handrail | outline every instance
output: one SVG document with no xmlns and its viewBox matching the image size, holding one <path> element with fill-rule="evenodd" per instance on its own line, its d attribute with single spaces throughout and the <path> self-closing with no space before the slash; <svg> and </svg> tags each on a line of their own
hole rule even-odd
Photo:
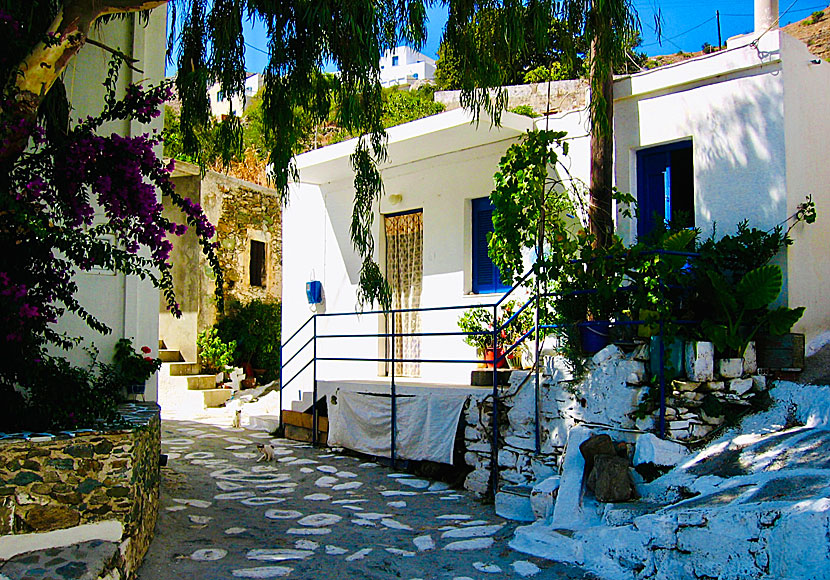
<svg viewBox="0 0 830 580">
<path fill-rule="evenodd" d="M 455 305 L 352 312 L 329 312 L 312 314 L 280 347 L 280 361 L 284 349 L 309 324 L 313 325 L 312 335 L 293 355 L 280 365 L 280 424 L 282 428 L 282 390 L 313 365 L 313 443 L 317 443 L 318 410 L 317 399 L 317 362 L 373 362 L 389 364 L 389 373 L 392 417 L 390 451 L 393 467 L 396 461 L 396 419 L 397 411 L 396 366 L 401 363 L 450 364 L 466 364 L 485 363 L 492 369 L 493 389 L 491 456 L 491 492 L 495 494 L 499 483 L 498 455 L 500 398 L 498 380 L 498 367 L 528 339 L 535 334 L 534 370 L 536 377 L 536 452 L 541 453 L 540 412 L 540 356 L 542 332 L 576 326 L 578 322 L 543 324 L 540 318 L 540 303 L 543 298 L 598 293 L 596 288 L 585 288 L 559 292 L 542 292 L 537 279 L 535 292 L 529 290 L 529 298 L 503 322 L 498 323 L 498 312 L 508 298 L 526 282 L 534 272 L 532 267 L 506 292 L 497 301 Z M 395 340 L 400 337 L 448 337 L 453 336 L 492 336 L 492 359 L 468 359 L 405 358 L 395 355 Z M 396 314 L 458 311 L 474 308 L 492 309 L 493 329 L 486 331 L 464 331 L 396 332 Z M 391 355 L 372 357 L 342 356 L 321 356 L 318 352 L 317 339 L 391 339 Z M 383 315 L 391 326 L 391 332 L 365 333 L 343 333 L 321 334 L 318 329 L 318 318 L 357 317 L 362 315 Z M 535 323 L 514 342 L 499 348 L 499 335 L 517 320 L 522 313 L 535 306 Z M 660 432 L 665 435 L 665 389 L 663 340 L 665 320 L 660 319 Z M 283 383 L 282 378 L 283 368 L 292 362 L 310 345 L 314 345 L 311 359 Z M 657 250 L 642 251 L 642 255 L 663 255 L 699 257 L 698 253 Z M 609 326 L 630 326 L 656 323 L 656 320 L 609 320 Z M 700 324 L 693 320 L 671 320 L 673 324 Z M 628 284 L 615 291 L 628 291 L 635 288 L 635 284 Z M 665 284 L 664 289 L 673 287 Z M 607 258 L 617 257 L 610 254 Z"/>
</svg>

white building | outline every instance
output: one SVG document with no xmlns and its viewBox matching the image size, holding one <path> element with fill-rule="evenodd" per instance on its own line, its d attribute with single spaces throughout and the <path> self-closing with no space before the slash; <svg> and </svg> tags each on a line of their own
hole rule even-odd
<svg viewBox="0 0 830 580">
<path fill-rule="evenodd" d="M 650 227 L 645 216 L 687 212 L 702 235 L 733 233 L 737 223 L 745 219 L 754 227 L 767 230 L 785 222 L 809 194 L 818 207 L 817 223 L 797 226 L 790 234 L 796 242 L 777 257 L 786 277 L 781 303 L 808 309 L 793 331 L 806 333 L 808 342 L 830 326 L 830 297 L 822 288 L 829 278 L 830 166 L 825 159 L 830 143 L 830 64 L 816 59 L 801 42 L 774 28 L 767 32 L 730 39 L 726 50 L 655 70 L 618 78 L 615 83 L 615 181 L 617 189 L 635 194 L 643 221 L 617 216 L 617 232 L 630 244 Z M 423 260 L 417 306 L 427 307 L 494 302 L 499 294 L 487 294 L 474 287 L 474 218 L 477 200 L 490 195 L 499 156 L 535 121 L 505 113 L 502 129 L 491 129 L 486 118 L 476 127 L 462 111 L 456 110 L 390 129 L 389 163 L 382 168 L 386 192 L 378 207 L 374 227 L 378 262 L 388 272 L 386 229 L 397 214 L 419 213 Z M 310 315 L 304 291 L 307 280 L 322 281 L 326 312 L 355 311 L 360 262 L 348 238 L 354 192 L 349 157 L 355 142 L 344 142 L 299 156 L 300 183 L 293 185 L 292 200 L 283 218 L 283 337 L 288 338 Z M 588 182 L 590 157 L 586 115 L 583 108 L 535 120 L 536 127 L 568 131 L 570 174 Z M 384 358 L 384 344 L 376 338 L 318 340 L 318 356 Z M 318 365 L 319 380 L 384 378 L 388 369 L 376 363 L 329 361 Z M 378 334 L 385 328 L 377 316 L 318 318 L 318 334 Z M 470 359 L 473 351 L 457 337 L 425 337 L 416 350 L 423 359 Z M 468 384 L 471 365 L 422 364 L 413 374 L 425 382 Z M 457 331 L 458 311 L 423 312 L 419 323 L 421 332 Z M 286 367 L 286 380 L 299 367 Z M 284 356 L 290 358 L 299 339 Z"/>
<path fill-rule="evenodd" d="M 382 86 L 391 87 L 410 84 L 417 80 L 426 80 L 434 78 L 436 61 L 406 46 L 399 46 L 394 49 L 386 51 L 384 55 L 380 60 L 380 78 Z"/>
<path fill-rule="evenodd" d="M 131 338 L 136 347 L 149 346 L 156 356 L 158 344 L 158 324 L 159 292 L 150 281 L 105 271 L 78 272 L 74 275 L 78 286 L 77 299 L 92 315 L 112 329 L 112 334 L 103 335 L 89 328 L 85 322 L 73 314 L 67 314 L 58 322 L 58 331 L 81 337 L 84 345 L 94 344 L 106 362 L 111 355 L 116 342 L 121 338 Z M 166 32 L 166 9 L 160 8 L 150 12 L 147 23 L 131 16 L 95 26 L 90 32 L 90 37 L 111 46 L 117 46 L 139 61 L 142 74 L 122 66 L 118 87 L 125 87 L 127 82 L 154 84 L 164 80 Z M 73 114 L 80 118 L 99 114 L 104 101 L 105 89 L 102 83 L 106 76 L 112 54 L 87 43 L 70 64 L 71 74 L 67 75 L 67 92 L 72 95 Z M 163 118 L 159 117 L 144 125 L 136 120 L 114 122 L 106 130 L 125 136 L 142 135 L 162 128 Z M 59 352 L 78 365 L 88 365 L 88 357 L 83 348 Z M 144 398 L 149 401 L 156 401 L 156 376 L 147 381 Z M 157 154 L 162 154 L 160 145 Z"/>
<path fill-rule="evenodd" d="M 214 117 L 219 118 L 231 114 L 231 110 L 236 116 L 241 116 L 247 105 L 247 101 L 258 93 L 264 84 L 263 76 L 257 73 L 247 73 L 244 90 L 244 94 L 239 94 L 227 95 L 222 91 L 218 82 L 211 85 L 208 89 L 208 94 L 211 112 Z"/>
<path fill-rule="evenodd" d="M 475 126 L 469 113 L 459 109 L 391 128 L 389 133 L 389 161 L 381 166 L 386 192 L 378 205 L 373 228 L 376 245 L 376 259 L 387 276 L 396 272 L 409 284 L 400 307 L 429 307 L 494 303 L 502 290 L 490 268 L 488 281 L 486 264 L 478 264 L 486 241 L 473 238 L 483 214 L 492 228 L 487 207 L 479 208 L 493 190 L 493 173 L 500 157 L 519 136 L 533 127 L 533 119 L 504 112 L 501 128 L 491 128 L 487 117 Z M 291 185 L 291 200 L 283 215 L 283 341 L 307 321 L 313 312 L 355 312 L 361 261 L 352 246 L 349 235 L 354 189 L 350 156 L 356 144 L 351 140 L 305 153 L 296 158 L 301 182 Z M 475 359 L 475 351 L 456 336 L 434 336 L 397 345 L 412 358 L 435 359 Z M 319 339 L 317 354 L 321 357 L 387 358 L 384 342 L 377 338 Z M 318 334 L 377 334 L 388 330 L 381 315 L 368 315 L 318 318 Z M 377 362 L 330 361 L 318 366 L 319 380 L 386 379 L 387 367 Z M 402 373 L 436 383 L 469 384 L 471 365 L 439 365 L 426 363 L 408 366 Z M 425 332 L 456 332 L 460 311 L 428 312 L 395 322 L 400 326 L 416 327 Z M 313 309 L 308 304 L 305 284 L 313 279 L 322 283 L 324 302 Z M 308 350 L 285 367 L 283 378 L 286 382 L 308 359 Z M 295 385 L 307 390 L 311 382 L 310 369 L 286 391 L 286 402 L 296 396 Z M 286 361 L 307 338 L 308 326 L 283 352 Z"/>
<path fill-rule="evenodd" d="M 808 308 L 793 331 L 805 333 L 808 341 L 830 327 L 830 295 L 822 290 L 830 276 L 830 226 L 830 166 L 825 158 L 830 145 L 830 63 L 815 58 L 804 44 L 777 28 L 759 35 L 768 28 L 769 21 L 757 33 L 730 39 L 726 50 L 617 80 L 615 84 L 615 179 L 617 188 L 637 196 L 641 221 L 617 218 L 617 233 L 630 242 L 650 228 L 646 216 L 688 212 L 705 238 L 716 228 L 717 235 L 734 233 L 737 222 L 747 219 L 750 226 L 765 230 L 784 224 L 809 194 L 817 205 L 818 219 L 813 225 L 800 224 L 790 232 L 795 242 L 777 258 L 785 273 L 784 306 Z"/>
</svg>

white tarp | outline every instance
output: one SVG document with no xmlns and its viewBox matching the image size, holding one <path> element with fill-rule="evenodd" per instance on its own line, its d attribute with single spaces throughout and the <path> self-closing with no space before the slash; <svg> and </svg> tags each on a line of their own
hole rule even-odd
<svg viewBox="0 0 830 580">
<path fill-rule="evenodd" d="M 464 393 L 426 392 L 421 391 L 416 394 L 407 393 L 396 397 L 397 428 L 396 447 L 396 457 L 404 459 L 423 460 L 452 464 L 455 436 L 461 412 L 468 395 Z M 367 454 L 384 457 L 391 457 L 391 396 L 378 393 L 362 393 L 338 389 L 328 397 L 328 418 L 329 422 L 328 441 L 329 446 L 340 446 Z"/>
</svg>

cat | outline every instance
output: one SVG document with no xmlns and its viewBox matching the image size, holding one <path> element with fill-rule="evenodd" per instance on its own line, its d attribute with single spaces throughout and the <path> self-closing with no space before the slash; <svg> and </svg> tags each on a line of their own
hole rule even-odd
<svg viewBox="0 0 830 580">
<path fill-rule="evenodd" d="M 240 428 L 241 426 L 241 409 L 237 409 L 234 414 L 232 421 L 232 428 Z"/>
<path fill-rule="evenodd" d="M 256 446 L 261 455 L 257 460 L 257 462 L 263 461 L 272 461 L 276 456 L 276 451 L 274 447 L 270 444 L 257 444 Z"/>
</svg>

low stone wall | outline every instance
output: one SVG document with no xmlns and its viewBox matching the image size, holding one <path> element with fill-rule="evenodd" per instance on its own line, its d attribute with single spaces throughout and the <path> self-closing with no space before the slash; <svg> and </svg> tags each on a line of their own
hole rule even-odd
<svg viewBox="0 0 830 580">
<path fill-rule="evenodd" d="M 20 544 L 18 536 L 27 535 L 26 542 L 35 549 L 47 547 L 51 541 L 66 546 L 66 535 L 59 535 L 58 530 L 78 529 L 80 536 L 105 529 L 110 536 L 120 527 L 120 538 L 107 537 L 102 539 L 120 541 L 124 574 L 127 578 L 135 571 L 149 546 L 158 513 L 159 485 L 160 427 L 159 407 L 153 403 L 130 403 L 122 407 L 121 411 L 130 428 L 102 432 L 82 431 L 55 434 L 5 434 L 0 439 L 0 536 L 0 557 L 9 555 L 10 546 Z"/>
<path fill-rule="evenodd" d="M 585 108 L 587 104 L 588 86 L 586 82 L 582 80 L 551 81 L 549 88 L 548 83 L 537 83 L 502 87 L 508 92 L 508 103 L 507 107 L 511 109 L 521 105 L 529 106 L 538 113 L 549 114 Z M 446 110 L 460 108 L 460 97 L 461 91 L 437 91 L 434 95 L 434 100 L 445 105 Z M 550 95 L 547 94 L 550 87 Z"/>
<path fill-rule="evenodd" d="M 536 415 L 535 378 L 526 371 L 513 371 L 509 385 L 500 389 L 500 415 L 498 461 L 500 483 L 526 487 L 559 473 L 571 429 L 580 424 L 620 431 L 646 432 L 656 431 L 659 405 L 655 399 L 649 400 L 648 377 L 657 373 L 649 370 L 650 351 L 646 344 L 627 354 L 612 344 L 598 353 L 588 362 L 588 372 L 581 381 L 575 381 L 561 361 L 555 361 L 551 374 L 542 375 L 539 393 L 539 411 L 540 453 L 536 453 L 535 419 Z M 750 399 L 766 388 L 765 376 L 757 374 L 754 345 L 749 349 L 745 360 L 714 361 L 712 343 L 690 343 L 685 350 L 685 358 L 680 364 L 683 378 L 667 381 L 666 427 L 668 438 L 686 442 L 707 436 L 725 421 L 724 416 L 750 406 Z M 466 488 L 478 494 L 487 494 L 490 479 L 492 395 L 472 399 L 465 410 L 465 462 L 473 468 L 465 483 Z"/>
<path fill-rule="evenodd" d="M 559 368 L 554 374 L 541 377 L 539 404 L 541 455 L 535 453 L 535 379 L 528 371 L 514 372 L 509 385 L 500 392 L 500 441 L 498 457 L 500 482 L 527 486 L 557 473 L 566 449 L 569 431 L 579 423 L 600 424 L 623 429 L 648 428 L 651 422 L 638 422 L 630 416 L 644 394 L 646 370 L 642 349 L 627 355 L 612 345 L 594 356 L 588 375 L 578 384 Z M 465 460 L 474 469 L 467 478 L 464 487 L 478 494 L 486 494 L 490 473 L 490 454 L 492 402 L 490 396 L 471 400 L 466 412 L 465 440 L 467 445 Z"/>
</svg>

